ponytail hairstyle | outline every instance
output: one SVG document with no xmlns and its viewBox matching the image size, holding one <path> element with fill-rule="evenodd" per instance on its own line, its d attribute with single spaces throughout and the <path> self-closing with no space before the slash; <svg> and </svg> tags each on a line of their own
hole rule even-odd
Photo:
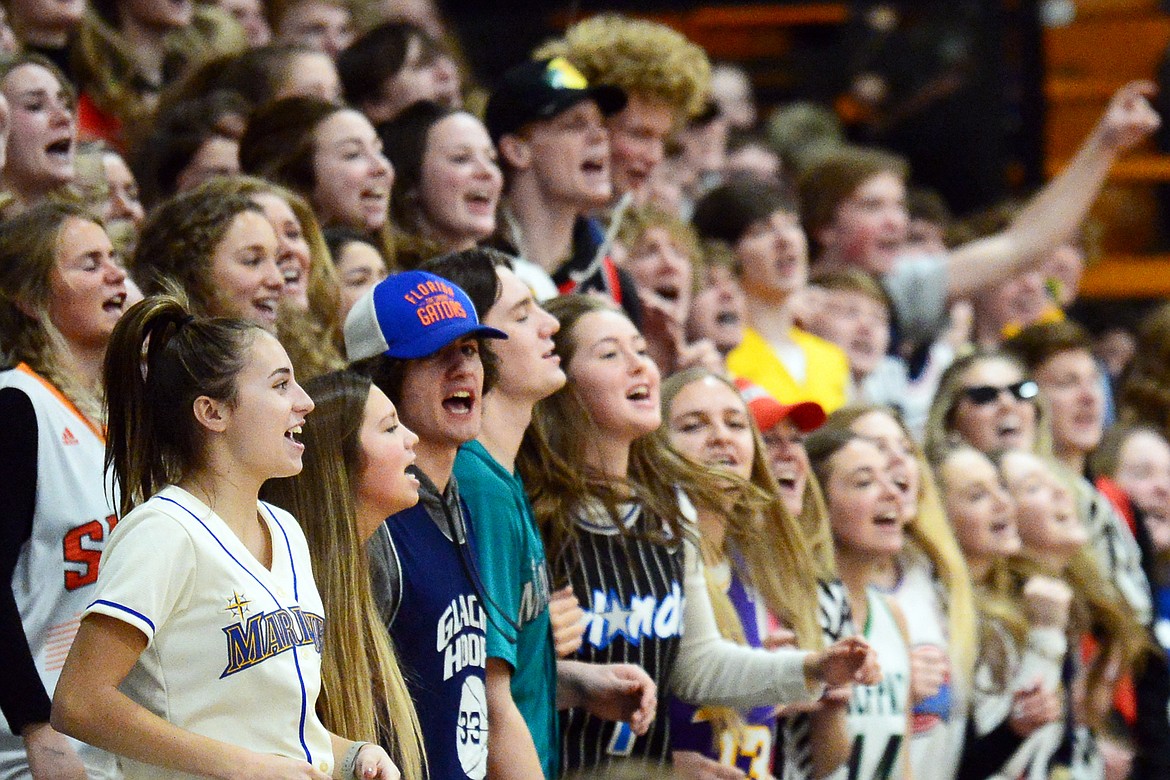
<svg viewBox="0 0 1170 780">
<path fill-rule="evenodd" d="M 49 317 L 52 275 L 57 265 L 57 250 L 61 235 L 73 219 L 102 225 L 101 221 L 80 205 L 58 202 L 44 202 L 0 223 L 0 349 L 7 361 L 14 364 L 25 363 L 59 390 L 91 421 L 99 426 L 104 418 L 100 386 L 90 387 L 81 381 L 64 338 Z"/>
<path fill-rule="evenodd" d="M 414 706 L 397 662 L 392 641 L 376 608 L 364 542 L 358 531 L 355 480 L 365 466 L 359 437 L 372 384 L 369 378 L 351 371 L 336 371 L 309 380 L 303 387 L 316 403 L 311 423 L 306 425 L 302 436 L 305 446 L 302 471 L 294 477 L 270 480 L 262 489 L 262 496 L 298 517 L 306 535 L 316 579 L 328 619 L 322 656 L 322 689 L 317 702 L 317 711 L 329 731 L 384 744 L 407 780 L 423 780 L 425 760 L 421 732 Z"/>
<path fill-rule="evenodd" d="M 172 296 L 154 296 L 137 303 L 120 319 L 111 337 L 104 364 L 107 418 L 106 470 L 112 469 L 121 495 L 119 516 L 124 516 L 167 484 L 178 483 L 203 464 L 205 436 L 193 414 L 195 400 L 203 395 L 231 405 L 237 394 L 236 378 L 248 363 L 249 349 L 261 327 L 239 319 L 194 317 L 180 300 Z"/>
</svg>

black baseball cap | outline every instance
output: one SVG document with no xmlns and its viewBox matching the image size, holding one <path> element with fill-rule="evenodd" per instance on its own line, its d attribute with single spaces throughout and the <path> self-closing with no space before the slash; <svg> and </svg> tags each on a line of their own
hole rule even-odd
<svg viewBox="0 0 1170 780">
<path fill-rule="evenodd" d="M 566 59 L 558 57 L 524 63 L 511 69 L 504 74 L 500 85 L 490 96 L 485 112 L 484 122 L 494 143 L 504 135 L 515 132 L 528 123 L 552 118 L 584 100 L 591 99 L 597 104 L 603 115 L 610 116 L 622 110 L 627 102 L 626 93 L 619 87 L 607 85 L 590 86 L 582 73 Z"/>
</svg>

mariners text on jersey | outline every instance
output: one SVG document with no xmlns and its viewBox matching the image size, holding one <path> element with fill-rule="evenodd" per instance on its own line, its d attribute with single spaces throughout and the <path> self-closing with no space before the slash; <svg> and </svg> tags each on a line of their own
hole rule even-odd
<svg viewBox="0 0 1170 780">
<path fill-rule="evenodd" d="M 521 626 L 531 623 L 543 612 L 550 602 L 551 591 L 547 567 L 542 559 L 538 561 L 530 561 L 530 580 L 523 585 L 519 609 L 519 622 Z"/>
<path fill-rule="evenodd" d="M 322 650 L 325 620 L 322 616 L 304 611 L 297 605 L 286 609 L 280 609 L 251 616 L 244 622 L 237 622 L 222 629 L 226 636 L 228 661 L 220 679 L 260 663 L 297 646 L 313 645 L 319 654 Z"/>
<path fill-rule="evenodd" d="M 485 637 L 482 631 L 486 629 L 486 616 L 476 596 L 472 594 L 461 594 L 452 600 L 440 617 L 437 627 L 436 651 L 444 654 L 444 681 L 448 679 L 469 665 L 480 667 L 484 666 L 486 656 Z M 465 628 L 479 629 L 481 633 L 464 633 Z"/>
</svg>

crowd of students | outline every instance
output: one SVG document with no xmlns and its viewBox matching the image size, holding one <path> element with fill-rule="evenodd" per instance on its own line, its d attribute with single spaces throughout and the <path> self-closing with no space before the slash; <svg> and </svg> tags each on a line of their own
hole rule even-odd
<svg viewBox="0 0 1170 780">
<path fill-rule="evenodd" d="M 1085 218 L 1115 158 L 1159 127 L 1144 82 L 1120 88 L 1068 167 L 1029 200 L 956 221 L 895 155 L 801 130 L 798 111 L 781 112 L 764 133 L 745 75 L 664 26 L 608 13 L 579 21 L 482 89 L 469 80 L 457 42 L 427 2 L 12 0 L 0 25 L 0 355 L 0 657 L 11 672 L 0 690 L 0 778 L 513 778 L 598 777 L 1091 780 L 1170 777 L 1170 304 L 1133 333 L 1098 341 L 1065 314 L 1092 240 Z"/>
</svg>

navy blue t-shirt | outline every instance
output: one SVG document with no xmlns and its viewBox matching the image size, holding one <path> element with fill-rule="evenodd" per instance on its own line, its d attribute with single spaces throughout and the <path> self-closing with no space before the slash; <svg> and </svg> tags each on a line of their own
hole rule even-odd
<svg viewBox="0 0 1170 780">
<path fill-rule="evenodd" d="M 469 524 L 462 523 L 462 545 L 446 537 L 422 503 L 391 516 L 386 522 L 401 569 L 401 599 L 389 628 L 420 721 L 432 778 L 481 780 L 487 771 L 488 723 L 485 682 L 486 615 L 469 575 L 475 553 Z M 466 508 L 460 498 L 459 507 L 466 518 Z"/>
</svg>

